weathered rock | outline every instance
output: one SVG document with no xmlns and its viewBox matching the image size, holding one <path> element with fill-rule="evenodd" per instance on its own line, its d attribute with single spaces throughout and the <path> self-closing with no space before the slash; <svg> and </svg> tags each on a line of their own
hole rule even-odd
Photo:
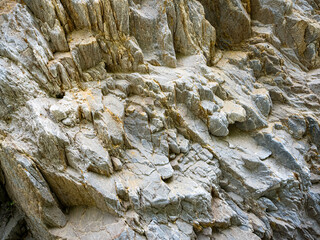
<svg viewBox="0 0 320 240">
<path fill-rule="evenodd" d="M 250 12 L 247 11 L 242 4 L 243 1 L 237 0 L 232 0 L 225 2 L 221 0 L 201 0 L 200 2 L 202 3 L 205 9 L 206 15 L 207 18 L 210 22 L 217 30 L 218 41 L 221 46 L 228 46 L 239 43 L 244 40 L 250 37 L 251 33 L 251 28 L 249 27 L 251 23 L 250 16 Z M 250 9 L 250 5 L 249 3 L 248 9 Z"/>
<path fill-rule="evenodd" d="M 31 229 L 40 236 L 48 236 L 46 230 L 46 226 L 55 227 L 63 227 L 66 223 L 65 216 L 58 206 L 57 202 L 52 195 L 46 182 L 40 172 L 36 169 L 31 160 L 18 153 L 4 142 L 2 144 L 1 159 L 8 159 L 4 156 L 10 156 L 11 162 L 1 162 L 1 167 L 4 172 L 5 176 L 11 175 L 14 176 L 21 176 L 17 182 L 17 180 L 13 181 L 11 179 L 7 179 L 7 185 L 8 191 L 14 201 L 16 201 L 25 213 L 31 223 Z M 19 188 L 19 192 L 24 192 L 20 196 L 16 191 Z M 41 206 L 41 211 L 37 210 L 39 205 Z"/>
<path fill-rule="evenodd" d="M 122 162 L 117 158 L 115 157 L 111 157 L 112 162 L 113 166 L 113 168 L 117 171 L 118 171 L 122 170 L 123 166 Z"/>
<path fill-rule="evenodd" d="M 203 239 L 320 239 L 319 185 L 320 181 L 319 75 L 320 0 L 297 1 L 277 0 L 148 0 L 0 0 L 0 238 L 11 239 Z M 15 210 L 7 210 L 12 204 Z"/>
<path fill-rule="evenodd" d="M 313 7 L 309 2 L 303 1 L 296 4 L 294 3 L 282 0 L 272 1 L 268 1 L 254 0 L 251 4 L 251 15 L 253 20 L 257 20 L 265 24 L 274 24 L 274 32 L 282 43 L 284 43 L 294 51 L 287 55 L 290 59 L 299 58 L 307 68 L 311 68 L 319 66 L 319 58 L 315 55 L 315 49 L 320 47 L 313 42 L 320 38 L 319 31 L 320 27 L 318 22 L 313 23 L 312 17 L 309 13 Z M 303 16 L 302 17 L 296 14 L 298 10 Z"/>
<path fill-rule="evenodd" d="M 263 238 L 265 236 L 267 239 L 270 238 L 271 233 L 270 232 L 263 221 L 261 220 L 255 215 L 251 213 L 249 215 L 249 220 L 252 225 L 254 232 L 258 237 Z"/>
<path fill-rule="evenodd" d="M 213 202 L 213 207 L 212 205 L 214 220 L 214 226 L 218 228 L 222 228 L 222 229 L 230 227 L 233 222 L 234 222 L 234 218 L 236 218 L 236 212 L 234 212 L 230 206 L 225 202 L 219 199 L 214 199 Z"/>
<path fill-rule="evenodd" d="M 268 92 L 264 89 L 258 89 L 254 91 L 252 97 L 256 105 L 262 114 L 263 116 L 268 117 L 268 116 L 271 111 L 272 106 L 272 102 Z"/>
<path fill-rule="evenodd" d="M 244 109 L 241 106 L 230 101 L 225 101 L 224 104 L 223 108 L 220 110 L 225 113 L 226 113 L 229 124 L 233 124 L 236 122 L 242 122 L 246 120 L 246 113 Z"/>
<path fill-rule="evenodd" d="M 320 126 L 318 122 L 313 118 L 311 117 L 307 117 L 308 125 L 308 130 L 311 137 L 311 141 L 319 148 L 320 148 Z"/>
<path fill-rule="evenodd" d="M 274 211 L 278 210 L 278 209 L 270 199 L 263 197 L 259 199 L 259 202 L 263 208 L 264 208 L 268 211 Z"/>
<path fill-rule="evenodd" d="M 306 122 L 303 116 L 293 115 L 288 118 L 288 125 L 289 131 L 293 136 L 293 137 L 297 139 L 301 139 L 304 135 L 306 132 Z"/>
<path fill-rule="evenodd" d="M 88 163 L 88 165 L 87 170 L 91 171 L 109 176 L 113 173 L 113 166 L 108 151 L 105 150 L 101 145 L 98 139 L 96 138 L 92 139 L 87 137 L 79 132 L 76 137 L 76 143 L 79 144 L 80 150 Z"/>
<path fill-rule="evenodd" d="M 24 217 L 13 205 L 13 203 L 10 204 L 8 201 L 7 203 L 1 203 L 1 206 L 2 210 L 0 213 L 1 218 L 0 225 L 0 235 L 1 239 L 19 239 L 24 238 L 28 235 L 28 231 Z"/>
<path fill-rule="evenodd" d="M 309 83 L 309 88 L 310 86 L 311 91 L 315 92 L 314 93 L 319 95 L 320 93 L 320 80 L 314 80 L 316 81 L 311 81 L 313 82 Z"/>
<path fill-rule="evenodd" d="M 242 229 L 238 227 L 235 227 L 228 229 L 221 232 L 222 233 L 217 233 L 213 234 L 213 237 L 218 240 L 238 239 L 244 238 L 247 239 L 252 240 L 256 240 L 260 239 L 258 236 L 253 233 L 249 231 L 242 230 Z"/>
<path fill-rule="evenodd" d="M 221 112 L 222 113 L 215 113 L 211 116 L 209 118 L 209 129 L 210 133 L 216 136 L 227 136 L 229 133 L 228 126 L 229 122 L 228 121 L 225 113 Z M 241 119 L 241 114 L 240 117 Z M 233 118 L 232 121 L 234 120 Z"/>
<path fill-rule="evenodd" d="M 154 155 L 152 160 L 151 160 L 152 162 L 155 166 L 157 170 L 161 176 L 162 179 L 165 180 L 173 176 L 173 170 L 170 164 L 169 165 L 169 160 L 167 157 L 159 155 Z"/>
</svg>

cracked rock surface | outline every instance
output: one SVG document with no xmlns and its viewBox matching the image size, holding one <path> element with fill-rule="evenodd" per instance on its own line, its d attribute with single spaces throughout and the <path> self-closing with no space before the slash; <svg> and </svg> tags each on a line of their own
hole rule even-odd
<svg viewBox="0 0 320 240">
<path fill-rule="evenodd" d="M 0 239 L 122 239 L 173 240 L 184 239 L 219 240 L 320 239 L 320 0 L 48 0 L 0 0 Z M 3 208 L 10 202 L 15 204 L 10 214 Z"/>
</svg>

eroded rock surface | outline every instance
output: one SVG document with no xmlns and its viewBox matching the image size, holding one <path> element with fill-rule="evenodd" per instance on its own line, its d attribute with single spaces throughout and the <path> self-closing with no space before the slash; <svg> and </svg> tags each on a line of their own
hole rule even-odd
<svg viewBox="0 0 320 240">
<path fill-rule="evenodd" d="M 6 0 L 0 0 L 0 199 L 1 208 L 0 238 L 55 239 L 293 239 L 320 239 L 320 234 L 320 52 L 320 2 L 316 0 L 198 0 Z M 9 214 L 2 208 L 8 202 L 14 203 L 14 210 Z"/>
</svg>

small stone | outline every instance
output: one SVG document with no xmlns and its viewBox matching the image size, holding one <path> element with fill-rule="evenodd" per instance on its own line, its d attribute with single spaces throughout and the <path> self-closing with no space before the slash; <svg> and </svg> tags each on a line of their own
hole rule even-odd
<svg viewBox="0 0 320 240">
<path fill-rule="evenodd" d="M 104 96 L 106 96 L 109 92 L 109 90 L 107 86 L 106 85 L 102 87 L 101 91 Z"/>
<path fill-rule="evenodd" d="M 179 146 L 181 154 L 182 153 L 186 153 L 188 152 L 190 148 L 189 144 L 189 140 L 188 140 L 183 136 L 179 134 L 177 138 L 177 142 Z"/>
<path fill-rule="evenodd" d="M 193 226 L 183 221 L 179 220 L 177 222 L 176 220 L 177 227 L 178 225 L 179 230 L 188 235 L 191 235 L 193 232 Z"/>
<path fill-rule="evenodd" d="M 212 135 L 221 137 L 223 136 L 227 136 L 229 133 L 228 126 L 229 124 L 225 113 L 221 112 L 221 113 L 216 112 L 216 113 L 209 117 L 209 130 Z"/>
<path fill-rule="evenodd" d="M 169 164 L 167 164 L 163 166 L 159 166 L 158 165 L 157 170 L 160 174 L 162 179 L 165 180 L 166 180 L 172 177 L 174 172 L 174 171 L 171 165 Z"/>
<path fill-rule="evenodd" d="M 168 158 L 167 157 L 163 155 L 155 154 L 152 159 L 152 162 L 155 166 L 158 172 L 163 180 L 166 180 L 172 177 L 174 172 L 174 171 L 170 163 Z"/>
<path fill-rule="evenodd" d="M 130 83 L 128 81 L 124 80 L 118 80 L 117 82 L 116 80 L 115 87 L 127 95 L 128 94 L 129 94 Z"/>
<path fill-rule="evenodd" d="M 202 234 L 206 236 L 211 236 L 212 234 L 212 228 L 210 227 L 206 227 L 208 228 L 205 228 L 202 230 Z"/>
<path fill-rule="evenodd" d="M 274 126 L 275 129 L 278 130 L 282 130 L 283 129 L 283 125 L 280 123 L 275 123 Z"/>
<path fill-rule="evenodd" d="M 254 59 L 256 60 L 251 60 L 249 61 L 249 65 L 252 69 L 255 75 L 255 76 L 259 76 L 260 73 L 261 75 L 262 68 L 260 60 Z"/>
<path fill-rule="evenodd" d="M 218 111 L 219 107 L 218 105 L 213 102 L 209 101 L 201 101 L 201 107 L 206 111 L 208 115 L 212 115 L 214 112 Z"/>
<path fill-rule="evenodd" d="M 319 150 L 320 148 L 320 126 L 318 121 L 311 117 L 307 117 L 308 125 L 308 130 L 311 137 L 311 141 L 316 145 Z"/>
<path fill-rule="evenodd" d="M 261 197 L 259 200 L 260 206 L 263 206 L 261 207 L 266 208 L 266 210 L 270 212 L 271 211 L 277 211 L 278 209 L 273 202 L 269 199 L 265 197 Z"/>
<path fill-rule="evenodd" d="M 173 139 L 169 139 L 168 142 L 169 147 L 170 151 L 174 153 L 174 154 L 178 154 L 180 153 L 180 149 L 177 143 L 177 141 L 176 143 Z"/>
<path fill-rule="evenodd" d="M 119 197 L 120 198 L 126 201 L 130 200 L 129 199 L 128 191 L 127 190 L 120 181 L 115 181 L 115 186 L 117 194 Z"/>
<path fill-rule="evenodd" d="M 305 120 L 304 117 L 297 115 L 293 115 L 288 118 L 288 124 L 289 132 L 293 137 L 297 139 L 301 139 L 304 135 L 306 131 L 307 125 Z"/>
<path fill-rule="evenodd" d="M 75 124 L 74 120 L 70 118 L 65 118 L 67 119 L 62 120 L 62 123 L 67 126 L 71 127 L 75 126 Z"/>
<path fill-rule="evenodd" d="M 115 80 L 114 82 L 113 77 L 112 79 L 111 77 L 106 80 L 106 85 L 108 89 L 113 90 L 115 89 Z"/>
<path fill-rule="evenodd" d="M 51 114 L 53 115 L 56 120 L 56 121 L 60 121 L 66 118 L 67 118 L 67 114 L 60 105 L 56 104 L 54 105 L 52 105 L 50 109 Z"/>
<path fill-rule="evenodd" d="M 272 101 L 268 91 L 265 89 L 255 89 L 253 93 L 252 98 L 258 108 L 263 116 L 267 117 L 270 113 L 272 106 Z"/>
<path fill-rule="evenodd" d="M 234 217 L 236 217 L 236 213 L 228 204 L 228 203 L 218 198 L 214 198 L 216 199 L 213 199 L 213 207 L 212 211 L 213 211 L 214 222 L 214 226 L 220 228 L 226 228 L 230 226 L 231 226 L 231 222 Z"/>
<path fill-rule="evenodd" d="M 262 164 L 259 158 L 258 158 L 254 156 L 250 157 L 252 158 L 247 157 L 243 157 L 242 159 L 244 163 L 244 165 L 248 170 L 252 171 L 258 169 Z"/>
<path fill-rule="evenodd" d="M 312 92 L 314 92 L 314 93 L 319 95 L 320 93 L 320 80 L 318 79 L 319 80 L 314 80 L 308 84 Z"/>
<path fill-rule="evenodd" d="M 241 106 L 231 101 L 225 101 L 224 103 L 224 107 L 220 110 L 223 112 L 227 115 L 227 117 L 229 124 L 233 124 L 236 122 L 244 122 L 246 119 L 246 113 L 245 109 Z"/>
<path fill-rule="evenodd" d="M 92 121 L 92 117 L 90 109 L 88 105 L 86 104 L 82 104 L 80 107 L 81 117 L 86 120 L 90 122 Z"/>
<path fill-rule="evenodd" d="M 122 162 L 117 158 L 115 157 L 111 157 L 112 162 L 114 170 L 118 171 L 122 170 L 123 166 Z"/>
</svg>

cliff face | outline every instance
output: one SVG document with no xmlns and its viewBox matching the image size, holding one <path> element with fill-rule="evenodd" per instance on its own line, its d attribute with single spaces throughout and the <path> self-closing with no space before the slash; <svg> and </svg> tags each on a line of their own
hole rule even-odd
<svg viewBox="0 0 320 240">
<path fill-rule="evenodd" d="M 29 238 L 40 239 L 275 239 L 320 239 L 320 233 L 320 47 L 320 0 L 56 0 L 0 0 L 0 181 L 19 212 L 19 221 L 25 221 L 30 231 Z M 9 219 L 0 223 L 0 239 L 9 239 L 11 229 L 15 229 Z"/>
</svg>

